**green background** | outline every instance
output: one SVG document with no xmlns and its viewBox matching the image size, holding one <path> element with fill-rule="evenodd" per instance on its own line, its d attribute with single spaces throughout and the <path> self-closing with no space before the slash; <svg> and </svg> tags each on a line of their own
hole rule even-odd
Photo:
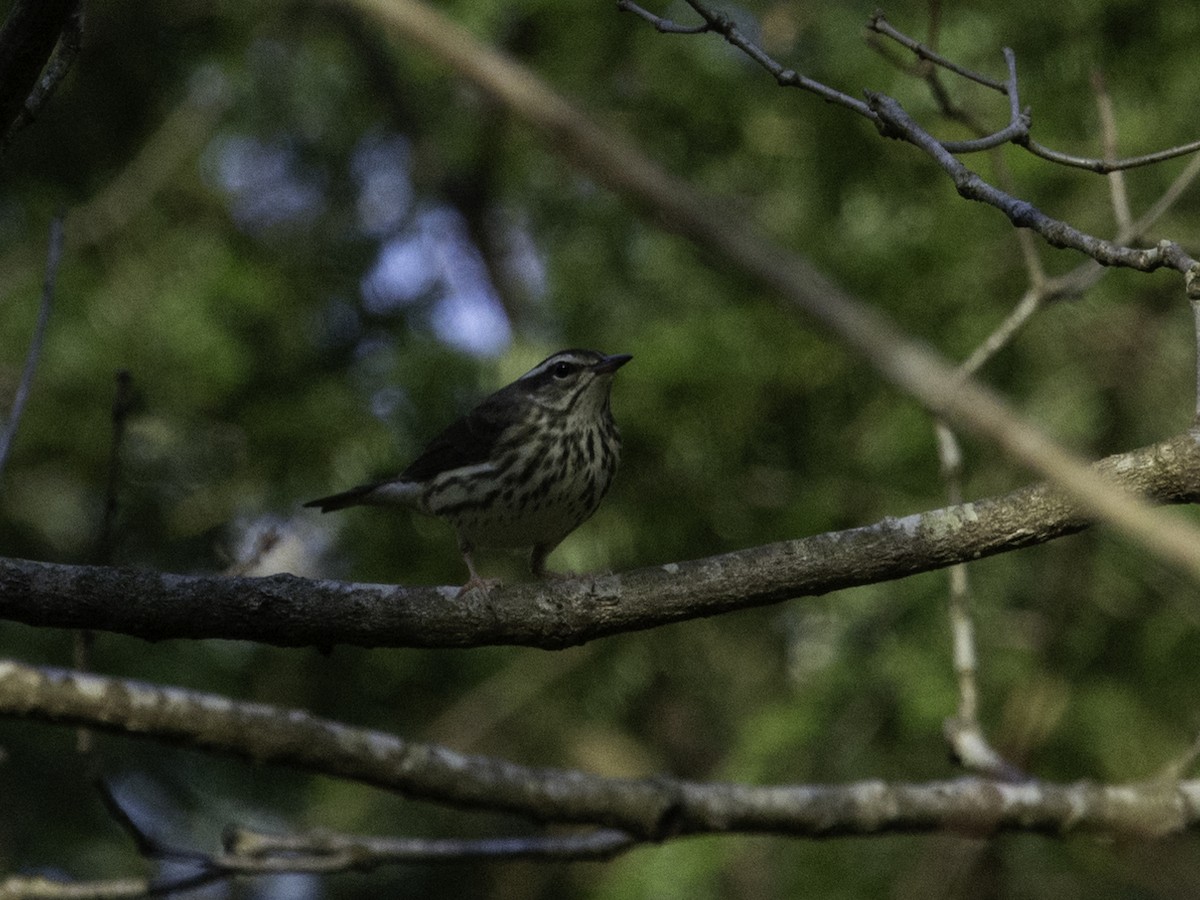
<svg viewBox="0 0 1200 900">
<path fill-rule="evenodd" d="M 405 514 L 360 510 L 323 518 L 299 504 L 404 466 L 445 423 L 555 350 L 575 345 L 635 355 L 615 381 L 613 406 L 625 440 L 622 468 L 606 504 L 549 559 L 558 571 L 621 570 L 863 524 L 945 504 L 930 418 L 822 332 L 606 192 L 438 63 L 343 9 L 272 4 L 123 3 L 88 3 L 85 49 L 56 98 L 0 159 L 0 404 L 7 409 L 34 324 L 50 217 L 67 209 L 67 249 L 34 390 L 0 489 L 0 555 L 78 563 L 100 561 L 116 370 L 129 370 L 137 398 L 124 441 L 112 563 L 182 572 L 226 571 L 268 530 L 294 572 L 367 581 L 454 584 L 466 578 L 448 526 Z M 940 725 L 956 708 L 943 572 L 602 641 L 569 651 L 287 651 L 232 642 L 146 642 L 100 633 L 94 656 L 99 671 L 291 706 L 471 752 L 611 774 L 795 783 L 953 777 Z M 1012 229 L 997 211 L 961 200 L 928 159 L 844 110 L 775 83 L 715 36 L 664 36 L 609 2 L 439 5 L 607 123 L 630 132 L 653 159 L 730 205 L 951 359 L 962 359 L 1006 317 L 1029 282 Z M 984 723 L 999 748 L 1039 778 L 1120 781 L 1147 778 L 1186 749 L 1200 724 L 1193 693 L 1197 662 L 1195 587 L 1101 530 L 973 565 Z M 1192 838 L 1149 844 L 1007 835 L 990 841 L 928 836 L 809 841 L 758 837 L 703 838 L 638 849 L 608 865 L 509 863 L 396 867 L 368 875 L 249 882 L 209 896 L 594 898 L 845 897 L 1192 897 L 1200 886 L 1200 849 Z M 1187 4 L 945 4 L 938 46 L 954 60 L 1001 78 L 1001 46 L 1014 48 L 1036 139 L 1063 151 L 1100 155 L 1092 71 L 1108 79 L 1124 155 L 1148 152 L 1197 138 L 1196 16 Z M 1086 456 L 1114 453 L 1186 430 L 1194 410 L 1194 327 L 1178 276 L 1116 271 L 1083 297 L 1049 306 L 981 374 L 1031 419 Z M 427 836 L 525 833 L 525 822 L 440 809 L 351 785 L 105 736 L 99 754 L 133 815 L 167 839 L 212 849 L 223 824 Z M 0 721 L 0 868 L 96 878 L 142 872 L 141 863 L 88 786 L 68 729 Z M 863 43 L 871 4 L 750 3 L 732 10 L 784 64 L 856 96 L 864 87 L 891 94 L 942 137 L 970 136 L 939 117 L 924 87 Z M 966 162 L 1051 214 L 1102 236 L 1116 231 L 1105 178 L 1049 165 L 1013 148 Z M 1001 493 L 1031 480 L 985 444 L 965 441 L 968 498 Z M 69 665 L 71 635 L 4 624 L 0 650 L 26 660 Z M 1126 176 L 1135 214 L 1146 209 L 1187 163 L 1181 159 Z M 1004 98 L 947 77 L 954 98 L 995 128 L 1006 122 Z M 1193 189 L 1155 231 L 1196 250 L 1200 221 Z M 884 10 L 898 27 L 925 39 L 929 11 L 913 2 Z M 1064 273 L 1082 259 L 1043 248 L 1046 270 Z M 692 21 L 681 3 L 658 11 Z"/>
</svg>

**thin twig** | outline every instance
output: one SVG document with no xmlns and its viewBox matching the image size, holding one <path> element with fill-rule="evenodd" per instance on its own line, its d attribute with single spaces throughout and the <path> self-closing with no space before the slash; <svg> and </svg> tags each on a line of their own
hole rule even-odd
<svg viewBox="0 0 1200 900">
<path fill-rule="evenodd" d="M 570 834 L 468 839 L 447 839 L 362 837 L 331 833 L 284 835 L 267 834 L 248 829 L 239 828 L 228 831 L 224 842 L 227 855 L 220 860 L 222 864 L 246 870 L 252 866 L 278 865 L 291 871 L 314 869 L 323 862 L 336 862 L 339 868 L 363 870 L 401 862 L 452 863 L 475 859 L 520 859 L 607 860 L 634 846 L 638 841 L 633 835 L 621 830 L 603 828 Z"/>
<path fill-rule="evenodd" d="M 967 565 L 960 563 L 949 568 L 949 593 L 948 608 L 954 668 L 959 696 L 957 714 L 944 720 L 943 732 L 959 763 L 970 770 L 1006 780 L 1023 780 L 1026 776 L 994 750 L 986 738 L 978 717 L 977 656 L 974 624 L 971 612 L 971 592 Z M 962 503 L 962 453 L 956 436 L 946 423 L 937 420 L 935 427 L 941 472 L 950 504 Z"/>
<path fill-rule="evenodd" d="M 1030 138 L 1022 146 L 1032 154 L 1051 162 L 1070 167 L 1079 168 L 1101 174 L 1151 165 L 1194 153 L 1200 150 L 1200 140 L 1140 156 L 1114 160 L 1108 160 L 1077 156 L 1053 150 Z"/>
<path fill-rule="evenodd" d="M 698 34 L 712 32 L 720 34 L 729 43 L 739 49 L 773 75 L 781 86 L 795 87 L 815 94 L 825 100 L 845 107 L 869 119 L 874 119 L 872 112 L 863 101 L 814 80 L 778 63 L 757 44 L 742 32 L 730 17 L 712 10 L 695 0 L 687 0 L 688 4 L 704 19 L 704 24 L 695 26 L 686 26 L 656 16 L 627 0 L 618 0 L 618 8 L 635 14 L 649 22 L 660 32 L 679 34 Z"/>
<path fill-rule="evenodd" d="M 963 142 L 941 142 L 918 125 L 893 98 L 868 90 L 865 104 L 782 66 L 739 29 L 727 15 L 713 11 L 698 0 L 686 1 L 707 22 L 707 31 L 717 32 L 774 76 L 779 85 L 798 87 L 840 104 L 872 120 L 883 135 L 908 141 L 926 152 L 952 177 L 961 196 L 992 205 L 1004 212 L 1016 227 L 1033 229 L 1054 247 L 1075 249 L 1106 265 L 1127 267 L 1149 272 L 1166 266 L 1182 272 L 1188 297 L 1200 297 L 1200 262 L 1189 256 L 1177 242 L 1163 241 L 1153 248 L 1130 248 L 1087 234 L 992 186 L 958 160 L 954 153 L 996 147 L 993 137 Z M 1003 85 L 988 78 L 980 81 L 1010 96 L 1010 124 L 1002 133 L 1019 146 L 1029 146 L 1028 113 L 1019 109 L 1014 54 L 1007 47 L 1004 52 L 1008 70 L 1007 82 Z M 881 34 L 895 32 L 878 14 L 872 21 L 878 23 Z M 927 48 L 921 49 L 924 57 L 940 64 L 944 59 Z M 975 81 L 983 77 L 959 67 L 950 69 Z"/>
<path fill-rule="evenodd" d="M 43 345 L 45 333 L 53 303 L 55 284 L 63 247 L 63 216 L 61 212 L 53 218 L 50 228 L 45 273 L 38 316 L 27 353 L 21 378 L 14 396 L 8 421 L 0 430 L 0 476 L 2 476 L 22 414 L 31 390 L 34 376 Z"/>
<path fill-rule="evenodd" d="M 617 7 L 620 11 L 630 12 L 642 18 L 655 27 L 660 33 L 685 34 L 695 34 L 704 33 L 710 30 L 709 24 L 705 23 L 689 26 L 680 24 L 668 19 L 663 18 L 651 13 L 630 0 L 618 0 Z"/>
<path fill-rule="evenodd" d="M 1114 242 L 1124 244 L 1131 243 L 1143 238 L 1156 222 L 1172 208 L 1200 175 L 1200 156 L 1195 156 L 1158 199 L 1145 213 L 1116 235 Z M 1093 260 L 1089 259 L 1067 273 L 1046 279 L 1040 289 L 1043 295 L 1042 300 L 1047 303 L 1081 294 L 1100 280 L 1108 270 Z"/>
<path fill-rule="evenodd" d="M 1044 294 L 1035 288 L 1030 288 L 1024 295 L 1014 310 L 976 348 L 960 367 L 961 372 L 972 375 L 978 372 L 986 362 L 1011 342 L 1013 338 L 1042 306 Z"/>
<path fill-rule="evenodd" d="M 1122 159 L 1099 159 L 1078 156 L 1055 151 L 1026 136 L 1020 136 L 1014 141 L 1031 153 L 1048 161 L 1070 167 L 1080 168 L 1101 174 L 1150 165 L 1200 151 L 1200 140 L 1144 155 Z M 1003 84 L 957 64 L 896 29 L 888 22 L 881 12 L 877 12 L 868 20 L 868 29 L 885 35 L 910 50 L 920 58 L 1001 93 L 1010 93 L 1011 83 Z"/>
<path fill-rule="evenodd" d="M 1006 93 L 1008 88 L 1005 84 L 955 63 L 941 55 L 931 48 L 911 38 L 894 28 L 886 19 L 882 11 L 876 11 L 868 20 L 868 29 L 887 36 L 916 54 L 920 59 L 927 60 L 962 77 L 1001 93 Z"/>
<path fill-rule="evenodd" d="M 1101 135 L 1102 150 L 1106 159 L 1114 159 L 1117 155 L 1117 125 L 1111 97 L 1108 92 L 1104 77 L 1099 68 L 1092 71 L 1091 80 L 1096 99 Z M 1133 222 L 1124 177 L 1123 170 L 1117 169 L 1109 172 L 1107 176 L 1116 223 L 1119 231 L 1127 231 Z"/>
<path fill-rule="evenodd" d="M 175 877 L 129 878 L 87 882 L 16 876 L 0 880 L 0 900 L 34 900 L 121 900 L 170 895 L 239 876 L 293 874 L 325 875 L 347 872 L 366 872 L 390 865 L 412 863 L 457 865 L 474 860 L 497 860 L 602 861 L 614 858 L 642 842 L 629 833 L 614 829 L 600 828 L 569 834 L 470 839 L 443 839 L 362 837 L 332 833 L 272 835 L 241 828 L 228 829 L 224 839 L 225 851 L 211 854 L 174 850 L 170 851 L 191 870 Z M 127 833 L 131 833 L 142 856 L 151 861 L 164 859 L 163 847 L 142 833 L 111 797 L 111 811 Z"/>
<path fill-rule="evenodd" d="M 1004 47 L 1003 52 L 1008 70 L 1008 78 L 1005 89 L 1010 105 L 1010 116 L 1009 123 L 1005 128 L 994 134 L 973 140 L 956 142 L 942 141 L 942 147 L 949 153 L 969 153 L 993 149 L 1009 142 L 1020 143 L 1028 134 L 1031 122 L 1030 111 L 1021 109 L 1019 96 L 1015 54 L 1010 48 Z"/>
</svg>

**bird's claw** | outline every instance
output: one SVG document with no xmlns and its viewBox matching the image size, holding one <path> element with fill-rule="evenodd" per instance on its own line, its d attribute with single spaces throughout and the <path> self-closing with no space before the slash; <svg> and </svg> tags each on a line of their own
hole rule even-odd
<svg viewBox="0 0 1200 900">
<path fill-rule="evenodd" d="M 501 582 L 497 579 L 486 579 L 476 575 L 472 575 L 466 583 L 460 588 L 455 596 L 456 599 L 462 598 L 466 594 L 474 590 L 481 591 L 486 598 L 493 590 L 499 586 Z"/>
</svg>

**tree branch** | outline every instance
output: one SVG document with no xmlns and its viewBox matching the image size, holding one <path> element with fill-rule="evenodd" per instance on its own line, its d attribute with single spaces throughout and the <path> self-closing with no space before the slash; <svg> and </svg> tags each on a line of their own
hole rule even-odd
<svg viewBox="0 0 1200 900">
<path fill-rule="evenodd" d="M 309 580 L 287 575 L 258 578 L 183 575 L 0 559 L 0 617 L 38 626 L 107 630 L 149 639 L 178 638 L 244 639 L 283 646 L 327 646 L 338 643 L 362 646 L 455 647 L 514 644 L 557 649 L 605 636 L 893 579 L 1040 543 L 1084 529 L 1090 521 L 1082 507 L 1044 483 L 999 496 L 851 529 L 745 549 L 702 559 L 642 568 L 621 573 L 515 585 L 455 598 L 457 588 L 387 586 Z M 1200 501 L 1200 445 L 1191 433 L 1096 463 L 1097 475 L 1159 504 Z"/>
<path fill-rule="evenodd" d="M 321 719 L 303 712 L 168 687 L 0 661 L 0 714 L 65 724 L 86 725 L 367 784 L 418 799 L 466 809 L 486 809 L 525 816 L 536 821 L 594 825 L 653 841 L 706 833 L 768 833 L 813 838 L 954 830 L 978 833 L 1012 830 L 1059 836 L 1082 830 L 1149 838 L 1200 827 L 1200 781 L 1152 782 L 1119 786 L 1025 782 L 1018 784 L 975 778 L 923 783 L 860 782 L 841 785 L 754 786 L 686 781 L 666 776 L 642 779 L 603 777 L 578 771 L 528 767 Z"/>
<path fill-rule="evenodd" d="M 225 844 L 228 857 L 259 860 L 260 871 L 271 865 L 285 871 L 296 871 L 297 856 L 308 865 L 302 871 L 364 870 L 395 863 L 456 863 L 476 859 L 608 860 L 637 844 L 633 836 L 615 829 L 599 829 L 571 834 L 469 839 L 448 839 L 368 837 L 322 832 L 288 835 L 267 834 L 237 827 L 227 834 Z"/>
<path fill-rule="evenodd" d="M 472 860 L 505 860 L 600 861 L 614 858 L 640 843 L 634 836 L 622 831 L 602 828 L 573 832 L 468 839 L 360 836 L 321 831 L 304 834 L 268 834 L 240 827 L 226 828 L 220 850 L 208 852 L 171 846 L 144 831 L 101 779 L 98 783 L 101 799 L 116 823 L 131 839 L 139 854 L 152 865 L 171 864 L 170 874 L 89 881 L 14 875 L 0 880 L 0 900 L 117 900 L 171 895 L 240 876 L 292 874 L 325 875 L 344 872 L 367 872 L 389 865 L 410 863 L 457 864 Z"/>
<path fill-rule="evenodd" d="M 17 0 L 11 7 L 0 31 L 0 134 L 7 135 L 22 111 L 57 43 L 69 23 L 79 0 Z"/>
</svg>

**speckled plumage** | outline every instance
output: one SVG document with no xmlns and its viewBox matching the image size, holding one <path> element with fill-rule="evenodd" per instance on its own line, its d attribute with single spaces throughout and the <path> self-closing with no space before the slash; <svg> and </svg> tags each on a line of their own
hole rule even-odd
<svg viewBox="0 0 1200 900">
<path fill-rule="evenodd" d="M 406 505 L 449 522 L 456 530 L 459 546 L 471 576 L 465 588 L 481 584 L 471 554 L 475 547 L 532 548 L 531 567 L 535 575 L 543 575 L 545 559 L 557 544 L 595 512 L 615 476 L 621 444 L 609 403 L 613 373 L 632 358 L 626 355 L 607 356 L 591 350 L 565 350 L 552 355 L 511 384 L 494 393 L 435 437 L 416 460 L 395 478 L 368 484 L 305 504 L 327 512 L 356 505 Z"/>
</svg>

